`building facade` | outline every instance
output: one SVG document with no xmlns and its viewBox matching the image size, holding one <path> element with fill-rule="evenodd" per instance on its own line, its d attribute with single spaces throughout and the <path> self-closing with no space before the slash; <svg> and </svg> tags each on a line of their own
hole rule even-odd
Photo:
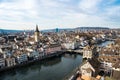
<svg viewBox="0 0 120 80">
<path fill-rule="evenodd" d="M 6 67 L 5 66 L 5 59 L 4 58 L 0 58 L 0 68 Z"/>
<path fill-rule="evenodd" d="M 28 61 L 28 57 L 26 53 L 22 53 L 24 54 L 20 54 L 16 56 L 16 59 L 17 63 L 20 63 L 18 64 Z"/>
<path fill-rule="evenodd" d="M 15 60 L 15 58 L 6 58 L 6 66 L 8 67 L 16 65 Z"/>
<path fill-rule="evenodd" d="M 61 45 L 55 44 L 50 46 L 45 49 L 45 53 L 46 55 L 49 54 L 55 53 L 61 51 Z"/>
<path fill-rule="evenodd" d="M 83 50 L 83 58 L 87 58 L 88 59 L 93 57 L 93 51 L 91 47 L 90 46 L 86 46 Z"/>
</svg>

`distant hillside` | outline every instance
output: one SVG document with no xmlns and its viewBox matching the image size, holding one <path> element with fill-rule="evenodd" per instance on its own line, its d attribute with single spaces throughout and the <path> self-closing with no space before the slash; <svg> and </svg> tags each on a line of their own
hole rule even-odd
<svg viewBox="0 0 120 80">
<path fill-rule="evenodd" d="M 70 31 L 75 29 L 73 28 L 65 28 L 63 29 L 59 28 L 55 28 L 57 29 L 53 29 L 41 30 L 43 32 L 50 32 L 63 31 Z"/>
<path fill-rule="evenodd" d="M 109 29 L 111 28 L 105 27 L 78 27 L 75 29 Z"/>
<path fill-rule="evenodd" d="M 110 29 L 106 27 L 78 27 L 76 28 L 61 28 L 63 29 L 59 28 L 53 29 L 41 30 L 43 32 L 50 32 L 63 31 L 72 31 L 78 29 L 76 30 L 81 29 Z M 0 29 L 0 33 L 10 33 L 23 32 L 25 30 L 10 30 L 4 29 Z M 29 29 L 28 31 L 30 31 Z"/>
<path fill-rule="evenodd" d="M 85 29 L 89 29 L 87 30 L 92 29 L 97 29 L 95 30 L 103 29 L 101 30 L 111 29 L 107 27 L 77 27 L 75 28 L 64 28 L 62 29 L 58 28 L 54 29 L 42 30 L 44 32 L 56 32 L 57 30 L 60 31 L 67 31 L 80 30 L 81 28 L 81 30 Z"/>
<path fill-rule="evenodd" d="M 4 29 L 0 29 L 0 33 L 11 33 L 22 32 L 24 30 L 10 30 Z"/>
</svg>

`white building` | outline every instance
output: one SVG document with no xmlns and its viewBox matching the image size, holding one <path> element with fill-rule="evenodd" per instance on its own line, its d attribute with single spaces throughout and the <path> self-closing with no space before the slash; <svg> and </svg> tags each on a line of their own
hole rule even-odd
<svg viewBox="0 0 120 80">
<path fill-rule="evenodd" d="M 68 43 L 64 43 L 62 44 L 62 48 L 67 49 L 75 49 L 75 43 L 74 42 L 70 42 Z"/>
<path fill-rule="evenodd" d="M 0 68 L 6 67 L 5 66 L 5 59 L 4 58 L 0 58 Z"/>
<path fill-rule="evenodd" d="M 107 69 L 111 70 L 112 69 L 112 65 L 114 65 L 110 62 L 104 62 L 106 61 L 102 62 L 101 63 L 101 68 Z"/>
<path fill-rule="evenodd" d="M 34 50 L 32 52 L 28 52 L 28 57 L 32 57 L 34 59 L 38 59 L 40 55 L 38 51 Z"/>
<path fill-rule="evenodd" d="M 20 63 L 18 64 L 28 61 L 28 57 L 26 53 L 23 53 L 16 56 L 17 63 Z"/>
</svg>

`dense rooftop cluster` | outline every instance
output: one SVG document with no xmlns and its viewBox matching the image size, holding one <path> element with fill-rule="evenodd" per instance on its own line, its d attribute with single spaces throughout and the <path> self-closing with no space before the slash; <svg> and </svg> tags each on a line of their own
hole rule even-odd
<svg viewBox="0 0 120 80">
<path fill-rule="evenodd" d="M 87 58 L 88 60 L 85 65 L 88 65 L 88 67 L 86 67 L 83 65 L 84 70 L 89 70 L 87 71 L 91 73 L 87 75 L 94 77 L 95 77 L 96 72 L 99 73 L 96 70 L 97 66 L 96 68 L 97 63 L 94 63 L 98 60 L 100 62 L 102 67 L 101 67 L 104 71 L 105 69 L 108 70 L 106 71 L 111 73 L 112 68 L 113 70 L 113 65 L 120 61 L 120 41 L 119 36 L 120 38 L 120 32 L 116 30 L 108 29 L 104 29 L 102 30 L 101 28 L 96 30 L 76 30 L 68 31 L 50 32 L 41 32 L 38 30 L 38 26 L 36 26 L 36 31 L 34 32 L 26 32 L 6 35 L 0 36 L 0 69 L 2 69 L 18 65 L 22 64 L 36 60 L 42 59 L 42 58 L 56 54 L 58 54 L 57 52 L 69 50 L 73 50 L 82 49 L 83 51 L 83 58 Z M 109 40 L 113 40 L 114 42 L 115 38 L 116 40 L 114 43 L 104 47 L 100 47 L 96 45 L 98 44 Z M 88 74 L 84 72 L 83 69 L 80 68 L 82 74 Z M 105 64 L 109 65 L 106 68 Z M 94 72 L 94 76 L 91 72 L 92 71 Z M 93 58 L 97 59 L 95 60 L 95 62 Z M 116 65 L 115 68 L 116 70 Z M 117 38 L 119 39 L 116 39 Z M 92 64 L 93 63 L 95 64 Z"/>
</svg>

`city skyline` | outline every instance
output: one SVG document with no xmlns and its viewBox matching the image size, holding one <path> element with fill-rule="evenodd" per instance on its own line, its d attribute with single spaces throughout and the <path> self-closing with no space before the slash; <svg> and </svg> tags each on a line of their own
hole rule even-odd
<svg viewBox="0 0 120 80">
<path fill-rule="evenodd" d="M 0 0 L 0 28 L 5 29 L 14 29 L 25 30 L 30 29 L 28 30 L 35 29 L 35 25 L 38 24 L 40 30 L 58 28 L 73 28 L 77 27 L 86 26 L 99 27 L 97 26 L 104 27 L 114 28 L 119 28 L 120 26 L 120 22 L 119 24 L 120 18 L 120 1 L 118 0 Z"/>
</svg>

